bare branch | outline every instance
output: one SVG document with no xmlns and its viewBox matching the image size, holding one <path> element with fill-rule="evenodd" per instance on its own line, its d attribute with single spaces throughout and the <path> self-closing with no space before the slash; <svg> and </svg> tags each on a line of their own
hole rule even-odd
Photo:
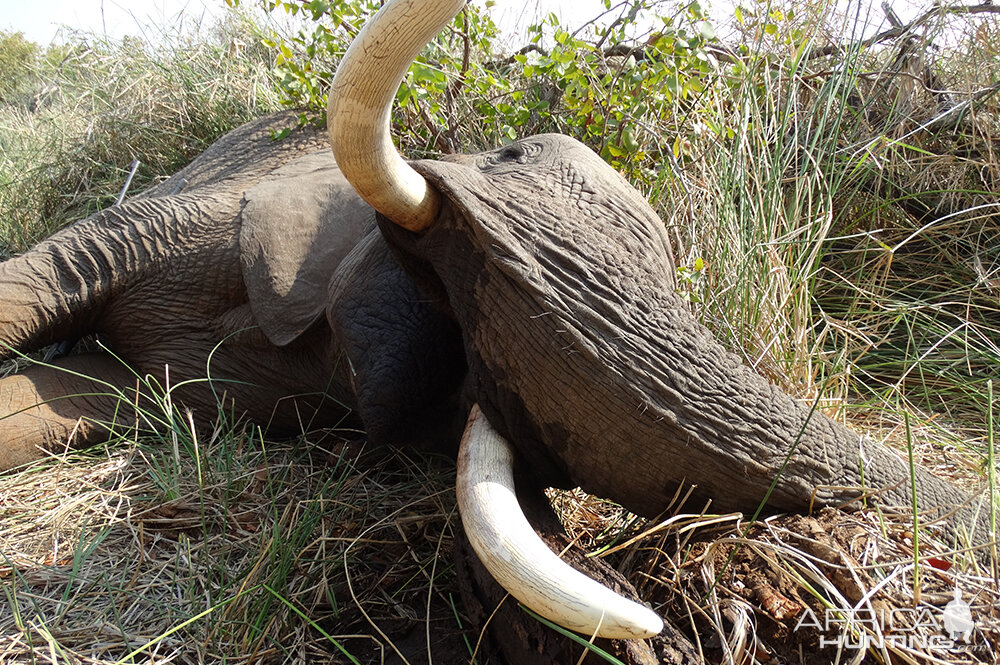
<svg viewBox="0 0 1000 665">
<path fill-rule="evenodd" d="M 811 59 L 839 54 L 854 50 L 868 48 L 876 44 L 891 40 L 907 34 L 918 27 L 926 25 L 934 18 L 947 15 L 970 15 L 988 13 L 1000 13 L 1000 5 L 993 5 L 991 1 L 975 5 L 953 5 L 935 4 L 932 8 L 905 24 L 896 25 L 871 37 L 846 45 L 831 45 L 815 49 L 805 57 Z"/>
<path fill-rule="evenodd" d="M 904 25 L 893 9 L 889 0 L 884 0 L 881 4 L 882 9 L 888 21 L 893 28 L 900 28 Z"/>
<path fill-rule="evenodd" d="M 991 85 L 978 91 L 965 101 L 949 108 L 929 122 L 923 128 L 932 133 L 945 129 L 953 128 L 959 125 L 969 112 L 982 103 L 993 97 L 1000 89 L 1000 80 Z"/>
</svg>

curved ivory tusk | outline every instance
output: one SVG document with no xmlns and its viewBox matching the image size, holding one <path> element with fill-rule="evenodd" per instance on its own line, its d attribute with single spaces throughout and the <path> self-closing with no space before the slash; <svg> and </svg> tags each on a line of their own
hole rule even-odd
<svg viewBox="0 0 1000 665">
<path fill-rule="evenodd" d="M 390 0 L 365 26 L 353 41 L 337 70 L 328 98 L 328 130 L 335 158 L 344 175 L 364 200 L 393 222 L 414 231 L 424 230 L 434 221 L 440 207 L 440 195 L 400 157 L 390 138 L 390 115 L 395 94 L 410 65 L 422 49 L 464 6 L 466 0 Z"/>
<path fill-rule="evenodd" d="M 513 453 L 508 442 L 491 427 L 476 404 L 471 412 L 462 441 L 458 462 L 457 490 L 459 507 L 465 531 L 477 555 L 497 582 L 530 609 L 560 625 L 586 635 L 610 638 L 646 638 L 658 634 L 663 628 L 662 620 L 648 608 L 626 599 L 571 567 L 550 550 L 529 525 L 517 501 L 512 475 Z"/>
</svg>

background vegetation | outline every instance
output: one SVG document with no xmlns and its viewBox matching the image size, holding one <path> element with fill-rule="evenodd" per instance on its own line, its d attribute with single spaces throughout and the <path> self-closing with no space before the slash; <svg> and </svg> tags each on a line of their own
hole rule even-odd
<svg viewBox="0 0 1000 665">
<path fill-rule="evenodd" d="M 20 33 L 0 34 L 0 255 L 22 250 L 67 222 L 86 216 L 116 201 L 134 160 L 140 161 L 130 194 L 178 170 L 229 129 L 279 107 L 280 99 L 273 74 L 274 55 L 260 43 L 259 29 L 242 14 L 234 12 L 217 25 L 159 34 L 155 42 L 129 38 L 116 43 L 90 34 L 75 34 L 69 42 L 44 48 L 26 41 Z"/>
<path fill-rule="evenodd" d="M 708 20 L 705 6 L 675 0 L 611 2 L 601 19 L 571 31 L 549 16 L 528 30 L 526 43 L 505 47 L 486 5 L 472 5 L 421 55 L 398 93 L 394 130 L 403 152 L 415 157 L 482 149 L 528 134 L 555 130 L 585 141 L 630 179 L 656 207 L 673 237 L 678 287 L 699 317 L 750 365 L 797 397 L 814 400 L 868 434 L 917 451 L 927 465 L 963 483 L 983 480 L 993 410 L 987 382 L 1000 375 L 1000 101 L 1000 21 L 992 5 L 932 5 L 907 23 L 877 9 L 838 16 L 832 2 L 744 3 L 724 31 Z M 18 581 L 5 592 L 12 615 L 6 647 L 26 658 L 56 662 L 113 662 L 137 648 L 177 662 L 258 657 L 275 662 L 322 657 L 366 660 L 384 630 L 398 634 L 410 613 L 449 634 L 461 635 L 461 614 L 449 589 L 455 573 L 437 554 L 450 546 L 454 519 L 446 465 L 400 457 L 367 466 L 332 435 L 265 447 L 253 432 L 222 432 L 201 443 L 182 427 L 157 444 L 62 461 L 63 476 L 82 479 L 72 490 L 45 488 L 43 472 L 4 479 L 0 577 Z M 283 105 L 301 109 L 303 122 L 322 122 L 328 81 L 347 45 L 377 1 L 228 0 L 233 10 L 220 25 L 146 41 L 107 42 L 81 34 L 65 45 L 41 48 L 14 34 L 0 35 L 0 254 L 19 251 L 60 225 L 114 202 L 134 159 L 141 161 L 133 191 L 167 176 L 231 127 Z M 615 508 L 582 496 L 557 499 L 570 530 L 594 548 L 606 544 L 601 535 L 643 527 Z M 694 547 L 678 532 L 645 543 L 626 560 L 643 575 L 673 579 Z M 726 602 L 693 585 L 692 595 L 712 599 L 714 611 L 700 610 L 719 635 L 719 661 L 780 644 L 734 640 L 738 623 Z M 812 579 L 809 594 L 836 594 Z M 128 571 L 124 579 L 110 574 L 119 558 Z M 77 642 L 100 626 L 101 641 Z M 867 527 L 874 538 L 887 527 L 877 520 Z M 996 645 L 995 626 L 979 633 Z"/>
</svg>

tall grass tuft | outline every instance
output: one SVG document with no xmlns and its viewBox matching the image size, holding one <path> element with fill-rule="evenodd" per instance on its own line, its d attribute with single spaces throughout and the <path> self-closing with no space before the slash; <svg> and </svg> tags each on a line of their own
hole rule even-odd
<svg viewBox="0 0 1000 665">
<path fill-rule="evenodd" d="M 680 286 L 706 324 L 751 366 L 796 396 L 846 408 L 838 413 L 889 435 L 904 447 L 902 411 L 911 411 L 923 425 L 915 436 L 949 448 L 958 447 L 980 460 L 986 439 L 987 381 L 1000 371 L 1000 176 L 996 156 L 1000 141 L 1000 111 L 992 95 L 1000 71 L 988 37 L 997 31 L 997 19 L 989 15 L 962 30 L 935 28 L 917 42 L 903 38 L 862 46 L 863 17 L 843 17 L 840 23 L 783 20 L 757 6 L 760 13 L 741 24 L 746 49 L 721 63 L 717 85 L 693 102 L 686 115 L 706 126 L 676 127 L 693 145 L 677 176 L 663 179 L 665 187 L 656 197 L 663 215 L 677 231 Z M 975 462 L 958 462 L 976 477 Z"/>
<path fill-rule="evenodd" d="M 71 220 L 81 218 L 115 202 L 134 159 L 140 163 L 130 194 L 165 178 L 199 154 L 223 133 L 280 106 L 272 71 L 273 55 L 259 45 L 258 27 L 244 14 L 233 13 L 216 25 L 189 25 L 173 31 L 166 29 L 146 41 L 130 37 L 117 42 L 86 34 L 75 35 L 69 43 L 37 50 L 23 62 L 17 92 L 0 98 L 0 255 L 19 251 Z"/>
</svg>

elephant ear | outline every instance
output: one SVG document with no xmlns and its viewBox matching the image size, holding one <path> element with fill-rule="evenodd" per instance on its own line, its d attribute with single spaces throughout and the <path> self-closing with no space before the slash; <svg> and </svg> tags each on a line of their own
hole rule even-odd
<svg viewBox="0 0 1000 665">
<path fill-rule="evenodd" d="M 329 149 L 299 158 L 285 165 L 247 191 L 245 195 L 240 240 L 242 270 L 251 309 L 261 329 L 272 343 L 282 347 L 292 342 L 323 315 L 326 305 L 328 284 L 331 276 L 343 258 L 363 236 L 374 227 L 374 213 L 357 195 L 342 175 Z"/>
</svg>

